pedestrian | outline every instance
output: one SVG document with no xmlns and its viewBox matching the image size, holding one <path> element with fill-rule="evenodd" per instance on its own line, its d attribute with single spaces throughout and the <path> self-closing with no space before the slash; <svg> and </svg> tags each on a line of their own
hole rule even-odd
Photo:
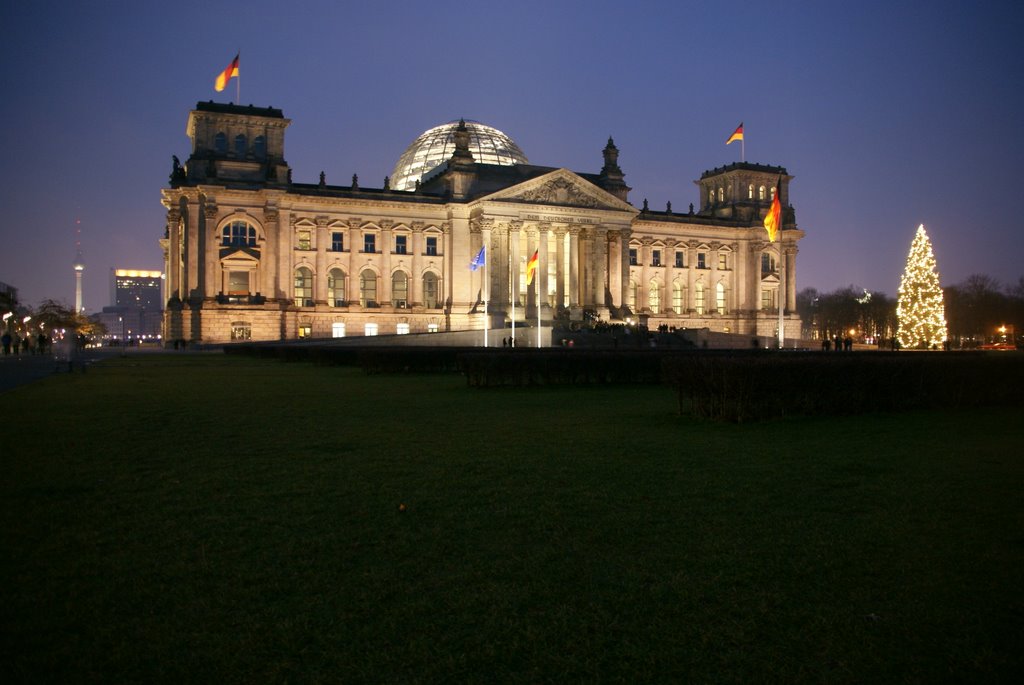
<svg viewBox="0 0 1024 685">
<path fill-rule="evenodd" d="M 3 353 L 5 356 L 10 354 L 11 350 L 12 337 L 9 333 L 5 332 L 2 337 L 2 341 Z"/>
</svg>

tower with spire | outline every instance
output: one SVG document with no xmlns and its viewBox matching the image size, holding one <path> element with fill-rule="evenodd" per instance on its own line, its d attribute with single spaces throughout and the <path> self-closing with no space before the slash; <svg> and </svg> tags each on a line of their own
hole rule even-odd
<svg viewBox="0 0 1024 685">
<path fill-rule="evenodd" d="M 75 297 L 75 311 L 78 313 L 84 313 L 82 287 L 82 277 L 85 266 L 82 253 L 80 235 L 80 220 L 76 218 L 76 254 L 73 266 L 75 273 L 76 284 Z"/>
</svg>

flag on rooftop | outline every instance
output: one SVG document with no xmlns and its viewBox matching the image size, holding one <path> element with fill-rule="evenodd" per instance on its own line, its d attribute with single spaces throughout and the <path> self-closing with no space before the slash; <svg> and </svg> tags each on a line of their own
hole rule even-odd
<svg viewBox="0 0 1024 685">
<path fill-rule="evenodd" d="M 728 145 L 735 141 L 741 141 L 744 139 L 743 130 L 743 125 L 742 121 L 739 125 L 728 139 L 726 143 Z"/>
<path fill-rule="evenodd" d="M 526 282 L 529 286 L 533 280 L 533 276 L 538 266 L 539 260 L 539 251 L 535 251 L 534 255 L 529 260 L 526 267 Z"/>
<path fill-rule="evenodd" d="M 773 199 L 770 207 L 764 219 L 764 226 L 767 231 L 770 242 L 774 242 L 777 234 L 781 225 L 780 178 L 777 182 Z"/>
<path fill-rule="evenodd" d="M 471 262 L 469 267 L 471 271 L 476 271 L 477 269 L 485 266 L 485 246 L 482 246 L 477 254 Z"/>
<path fill-rule="evenodd" d="M 240 53 L 235 55 L 236 56 L 225 70 L 217 76 L 215 83 L 215 90 L 219 92 L 223 91 L 232 77 L 238 77 L 239 73 L 239 63 Z"/>
</svg>

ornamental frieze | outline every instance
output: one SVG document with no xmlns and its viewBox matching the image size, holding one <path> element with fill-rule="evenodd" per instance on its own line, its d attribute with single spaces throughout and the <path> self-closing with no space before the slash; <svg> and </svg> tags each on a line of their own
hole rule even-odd
<svg viewBox="0 0 1024 685">
<path fill-rule="evenodd" d="M 566 205 L 593 208 L 603 208 L 607 206 L 579 189 L 575 184 L 564 178 L 556 178 L 535 189 L 526 191 L 522 194 L 508 199 L 534 203 Z"/>
</svg>

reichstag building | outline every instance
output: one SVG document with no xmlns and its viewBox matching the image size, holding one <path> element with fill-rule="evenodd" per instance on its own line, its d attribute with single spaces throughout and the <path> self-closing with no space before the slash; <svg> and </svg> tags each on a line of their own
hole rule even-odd
<svg viewBox="0 0 1024 685">
<path fill-rule="evenodd" d="M 612 139 L 603 148 L 603 165 L 596 174 L 535 165 L 507 134 L 478 122 L 455 121 L 429 129 L 408 146 L 382 187 L 363 187 L 355 176 L 349 186 L 294 182 L 285 155 L 285 133 L 290 122 L 279 109 L 201 102 L 189 113 L 187 129 L 192 151 L 184 165 L 175 157 L 169 187 L 161 191 L 168 224 L 162 241 L 168 296 L 164 319 L 164 339 L 211 343 L 495 329 L 502 331 L 511 324 L 531 326 L 597 319 L 762 336 L 777 335 L 779 296 L 785 296 L 785 337 L 798 337 L 801 326 L 795 308 L 797 242 L 801 237 L 789 199 L 789 176 L 783 167 L 738 162 L 703 173 L 697 182 L 696 202 L 683 211 L 633 206 Z M 783 225 L 780 242 L 769 243 L 762 222 L 780 180 Z M 528 285 L 527 260 L 536 253 L 539 267 Z M 471 269 L 483 246 L 483 265 Z"/>
</svg>

